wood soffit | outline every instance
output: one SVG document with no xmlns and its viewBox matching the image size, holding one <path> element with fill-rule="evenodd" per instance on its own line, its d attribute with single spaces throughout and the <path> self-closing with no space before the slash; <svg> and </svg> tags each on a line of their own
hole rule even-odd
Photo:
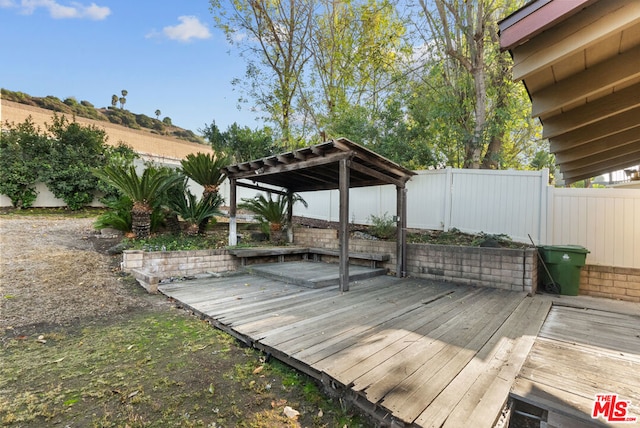
<svg viewBox="0 0 640 428">
<path fill-rule="evenodd" d="M 532 116 L 540 119 L 544 127 L 543 135 L 550 140 L 550 147 L 565 181 L 569 183 L 640 164 L 640 0 L 534 0 L 499 23 L 501 47 L 510 51 L 514 61 L 513 79 L 523 81 L 532 101 Z"/>
<path fill-rule="evenodd" d="M 340 161 L 347 160 L 350 170 L 350 187 L 361 187 L 383 185 L 393 185 L 403 188 L 407 182 L 415 173 L 345 138 L 339 138 L 311 146 L 263 158 L 231 165 L 222 170 L 231 179 L 253 182 L 286 189 L 292 192 L 300 192 L 339 189 L 339 169 Z"/>
</svg>

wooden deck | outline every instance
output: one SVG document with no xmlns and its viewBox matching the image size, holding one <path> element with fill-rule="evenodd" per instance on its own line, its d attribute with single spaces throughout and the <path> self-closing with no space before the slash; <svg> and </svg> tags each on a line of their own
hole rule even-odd
<svg viewBox="0 0 640 428">
<path fill-rule="evenodd" d="M 631 426 L 627 423 L 623 424 L 607 423 L 603 417 L 595 421 L 591 416 L 596 394 L 617 394 L 619 399 L 629 401 L 629 416 L 638 418 L 636 426 L 640 425 L 640 305 L 612 301 L 565 297 L 554 299 L 554 305 L 512 389 L 512 397 L 548 411 L 548 426 Z"/>
<path fill-rule="evenodd" d="M 500 416 L 512 385 L 551 306 L 551 299 L 527 297 L 524 293 L 382 276 L 351 283 L 349 292 L 340 293 L 337 287 L 310 289 L 268 278 L 244 274 L 216 279 L 205 279 L 161 285 L 160 291 L 210 319 L 213 324 L 246 342 L 335 387 L 342 388 L 353 401 L 388 425 L 449 426 L 493 426 Z M 337 269 L 337 265 L 325 264 L 327 269 Z"/>
</svg>

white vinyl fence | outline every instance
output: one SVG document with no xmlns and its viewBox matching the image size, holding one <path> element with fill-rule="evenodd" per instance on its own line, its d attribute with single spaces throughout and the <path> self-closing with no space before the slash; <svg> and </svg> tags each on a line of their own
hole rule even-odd
<svg viewBox="0 0 640 428">
<path fill-rule="evenodd" d="M 585 246 L 590 252 L 587 258 L 587 264 L 635 268 L 640 268 L 640 189 L 570 189 L 548 186 L 548 171 L 511 171 L 447 169 L 419 172 L 407 184 L 407 219 L 409 228 L 440 230 L 458 229 L 470 233 L 506 234 L 516 241 L 529 242 L 529 234 L 536 244 L 564 245 L 573 244 Z M 372 216 L 396 215 L 396 190 L 394 186 L 350 189 L 350 222 L 370 225 Z M 310 207 L 296 205 L 293 214 L 331 221 L 339 221 L 339 192 L 335 190 L 301 194 Z M 52 200 L 50 193 L 42 184 L 35 206 L 65 206 L 58 200 Z M 237 187 L 238 200 L 254 197 L 258 191 Z M 229 201 L 229 187 L 226 181 L 220 190 L 226 201 Z M 0 206 L 11 206 L 9 199 L 0 195 Z M 192 192 L 199 195 L 201 188 L 193 183 Z"/>
<path fill-rule="evenodd" d="M 537 245 L 582 245 L 590 251 L 586 263 L 609 266 L 640 268 L 640 189 L 577 189 L 555 188 L 548 185 L 548 171 L 515 171 L 469 170 L 447 168 L 443 170 L 421 171 L 407 183 L 407 220 L 409 228 L 440 230 L 456 229 L 470 233 L 506 234 L 516 241 L 529 242 L 529 234 Z M 394 186 L 350 189 L 350 220 L 355 223 L 371 224 L 370 215 L 395 215 L 396 195 Z M 337 190 L 302 194 L 310 206 L 306 209 L 300 204 L 293 209 L 296 215 L 338 222 L 339 194 Z"/>
</svg>

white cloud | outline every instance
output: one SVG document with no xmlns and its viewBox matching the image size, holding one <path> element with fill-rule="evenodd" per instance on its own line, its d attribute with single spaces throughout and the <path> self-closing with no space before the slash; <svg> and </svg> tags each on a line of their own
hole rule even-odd
<svg viewBox="0 0 640 428">
<path fill-rule="evenodd" d="M 207 26 L 200 22 L 198 18 L 194 16 L 181 16 L 178 18 L 180 24 L 173 26 L 168 26 L 163 28 L 162 32 L 167 38 L 183 42 L 187 42 L 193 39 L 206 39 L 211 37 L 211 34 Z"/>
<path fill-rule="evenodd" d="M 19 9 L 21 13 L 29 15 L 34 13 L 36 9 L 41 8 L 47 9 L 51 17 L 55 19 L 80 19 L 103 20 L 112 13 L 109 7 L 99 6 L 92 2 L 89 6 L 76 2 L 71 2 L 66 5 L 59 3 L 55 0 L 23 0 L 19 3 L 12 0 L 0 0 L 0 7 L 6 8 L 11 7 L 15 7 Z"/>
</svg>

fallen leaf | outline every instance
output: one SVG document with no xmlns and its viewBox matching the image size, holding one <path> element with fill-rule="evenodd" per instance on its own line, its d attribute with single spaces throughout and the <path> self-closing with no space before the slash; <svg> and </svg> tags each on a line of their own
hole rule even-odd
<svg viewBox="0 0 640 428">
<path fill-rule="evenodd" d="M 133 392 L 128 395 L 127 398 L 129 398 L 129 399 L 137 395 L 138 395 L 139 391 L 137 390 Z"/>
<path fill-rule="evenodd" d="M 257 374 L 261 373 L 264 367 L 264 366 L 260 365 L 262 366 L 260 366 L 255 369 L 254 368 L 253 374 Z"/>
<path fill-rule="evenodd" d="M 127 348 L 127 350 L 131 350 L 134 346 L 135 345 L 129 345 Z"/>
<path fill-rule="evenodd" d="M 61 357 L 63 358 L 60 358 L 51 362 L 52 363 L 58 363 L 62 362 L 65 358 L 66 357 Z"/>
<path fill-rule="evenodd" d="M 300 412 L 294 409 L 289 406 L 285 406 L 283 411 L 286 416 L 291 419 L 297 420 L 297 419 L 300 414 Z"/>
<path fill-rule="evenodd" d="M 322 418 L 323 416 L 323 411 L 324 410 L 320 409 L 317 415 L 318 418 Z"/>
<path fill-rule="evenodd" d="M 215 391 L 215 388 L 213 383 L 210 383 L 208 391 L 209 391 L 209 393 L 213 395 Z"/>
</svg>

